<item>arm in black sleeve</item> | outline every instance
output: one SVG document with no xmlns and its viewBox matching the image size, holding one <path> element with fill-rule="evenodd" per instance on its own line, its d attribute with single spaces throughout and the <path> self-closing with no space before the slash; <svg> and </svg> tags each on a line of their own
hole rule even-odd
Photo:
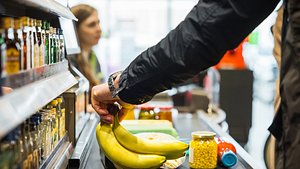
<svg viewBox="0 0 300 169">
<path fill-rule="evenodd" d="M 221 58 L 227 50 L 235 47 L 261 22 L 273 11 L 279 1 L 277 0 L 200 0 L 183 21 L 163 39 L 156 45 L 148 49 L 139 55 L 124 71 L 121 76 L 119 84 L 119 97 L 124 101 L 133 104 L 140 104 L 150 100 L 154 95 L 188 79 L 192 77 L 201 71 L 206 69 L 218 63 Z"/>
</svg>

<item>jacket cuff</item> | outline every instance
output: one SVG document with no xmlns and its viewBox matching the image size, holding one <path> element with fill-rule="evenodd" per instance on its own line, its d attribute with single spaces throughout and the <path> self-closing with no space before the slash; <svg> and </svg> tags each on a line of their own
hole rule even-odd
<svg viewBox="0 0 300 169">
<path fill-rule="evenodd" d="M 143 91 L 138 91 L 139 89 L 134 90 L 128 86 L 127 79 L 128 75 L 126 74 L 128 73 L 127 70 L 129 69 L 127 69 L 121 74 L 119 82 L 119 86 L 118 95 L 121 100 L 127 103 L 132 104 L 136 104 L 134 105 L 141 104 L 142 104 L 151 100 L 152 98 L 152 96 L 143 95 L 146 93 Z"/>
</svg>

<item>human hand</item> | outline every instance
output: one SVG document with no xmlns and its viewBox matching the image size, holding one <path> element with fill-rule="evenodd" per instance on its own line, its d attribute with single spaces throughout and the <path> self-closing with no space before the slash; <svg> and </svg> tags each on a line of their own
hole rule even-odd
<svg viewBox="0 0 300 169">
<path fill-rule="evenodd" d="M 127 111 L 131 110 L 135 107 L 134 106 L 123 101 L 118 97 L 112 99 L 112 95 L 110 91 L 107 83 L 103 83 L 105 84 L 98 85 L 93 87 L 92 89 L 91 96 L 92 106 L 96 112 L 100 115 L 101 119 L 102 122 L 109 123 L 109 124 L 113 123 L 114 118 L 114 114 L 112 114 L 117 112 L 109 112 L 112 111 L 117 111 L 115 110 L 110 110 L 112 104 L 117 103 L 121 106 L 121 110 L 119 111 L 118 112 L 120 122 L 124 117 Z M 118 83 L 119 76 L 115 79 L 115 83 Z"/>
<path fill-rule="evenodd" d="M 12 88 L 8 87 L 2 87 L 1 89 L 3 93 L 3 95 L 5 95 L 10 93 L 14 90 Z"/>
</svg>

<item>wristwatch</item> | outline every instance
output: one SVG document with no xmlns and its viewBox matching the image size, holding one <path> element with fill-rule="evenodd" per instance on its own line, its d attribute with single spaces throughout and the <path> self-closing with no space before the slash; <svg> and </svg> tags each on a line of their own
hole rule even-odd
<svg viewBox="0 0 300 169">
<path fill-rule="evenodd" d="M 114 82 L 117 76 L 121 74 L 122 72 L 123 71 L 120 71 L 116 72 L 110 75 L 108 79 L 108 85 L 109 89 L 112 94 L 112 98 L 115 98 L 116 97 L 118 93 L 118 89 L 115 88 Z"/>
</svg>

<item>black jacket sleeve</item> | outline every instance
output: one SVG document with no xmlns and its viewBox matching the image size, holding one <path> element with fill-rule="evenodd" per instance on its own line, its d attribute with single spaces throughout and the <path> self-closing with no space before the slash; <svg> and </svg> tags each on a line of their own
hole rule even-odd
<svg viewBox="0 0 300 169">
<path fill-rule="evenodd" d="M 140 104 L 150 100 L 154 95 L 188 79 L 192 77 L 201 71 L 206 69 L 218 63 L 221 58 L 227 50 L 235 47 L 260 23 L 274 10 L 280 0 L 200 0 L 183 21 L 163 39 L 156 45 L 141 53 L 124 71 L 121 76 L 119 84 L 119 97 L 124 101 L 133 104 Z"/>
</svg>

